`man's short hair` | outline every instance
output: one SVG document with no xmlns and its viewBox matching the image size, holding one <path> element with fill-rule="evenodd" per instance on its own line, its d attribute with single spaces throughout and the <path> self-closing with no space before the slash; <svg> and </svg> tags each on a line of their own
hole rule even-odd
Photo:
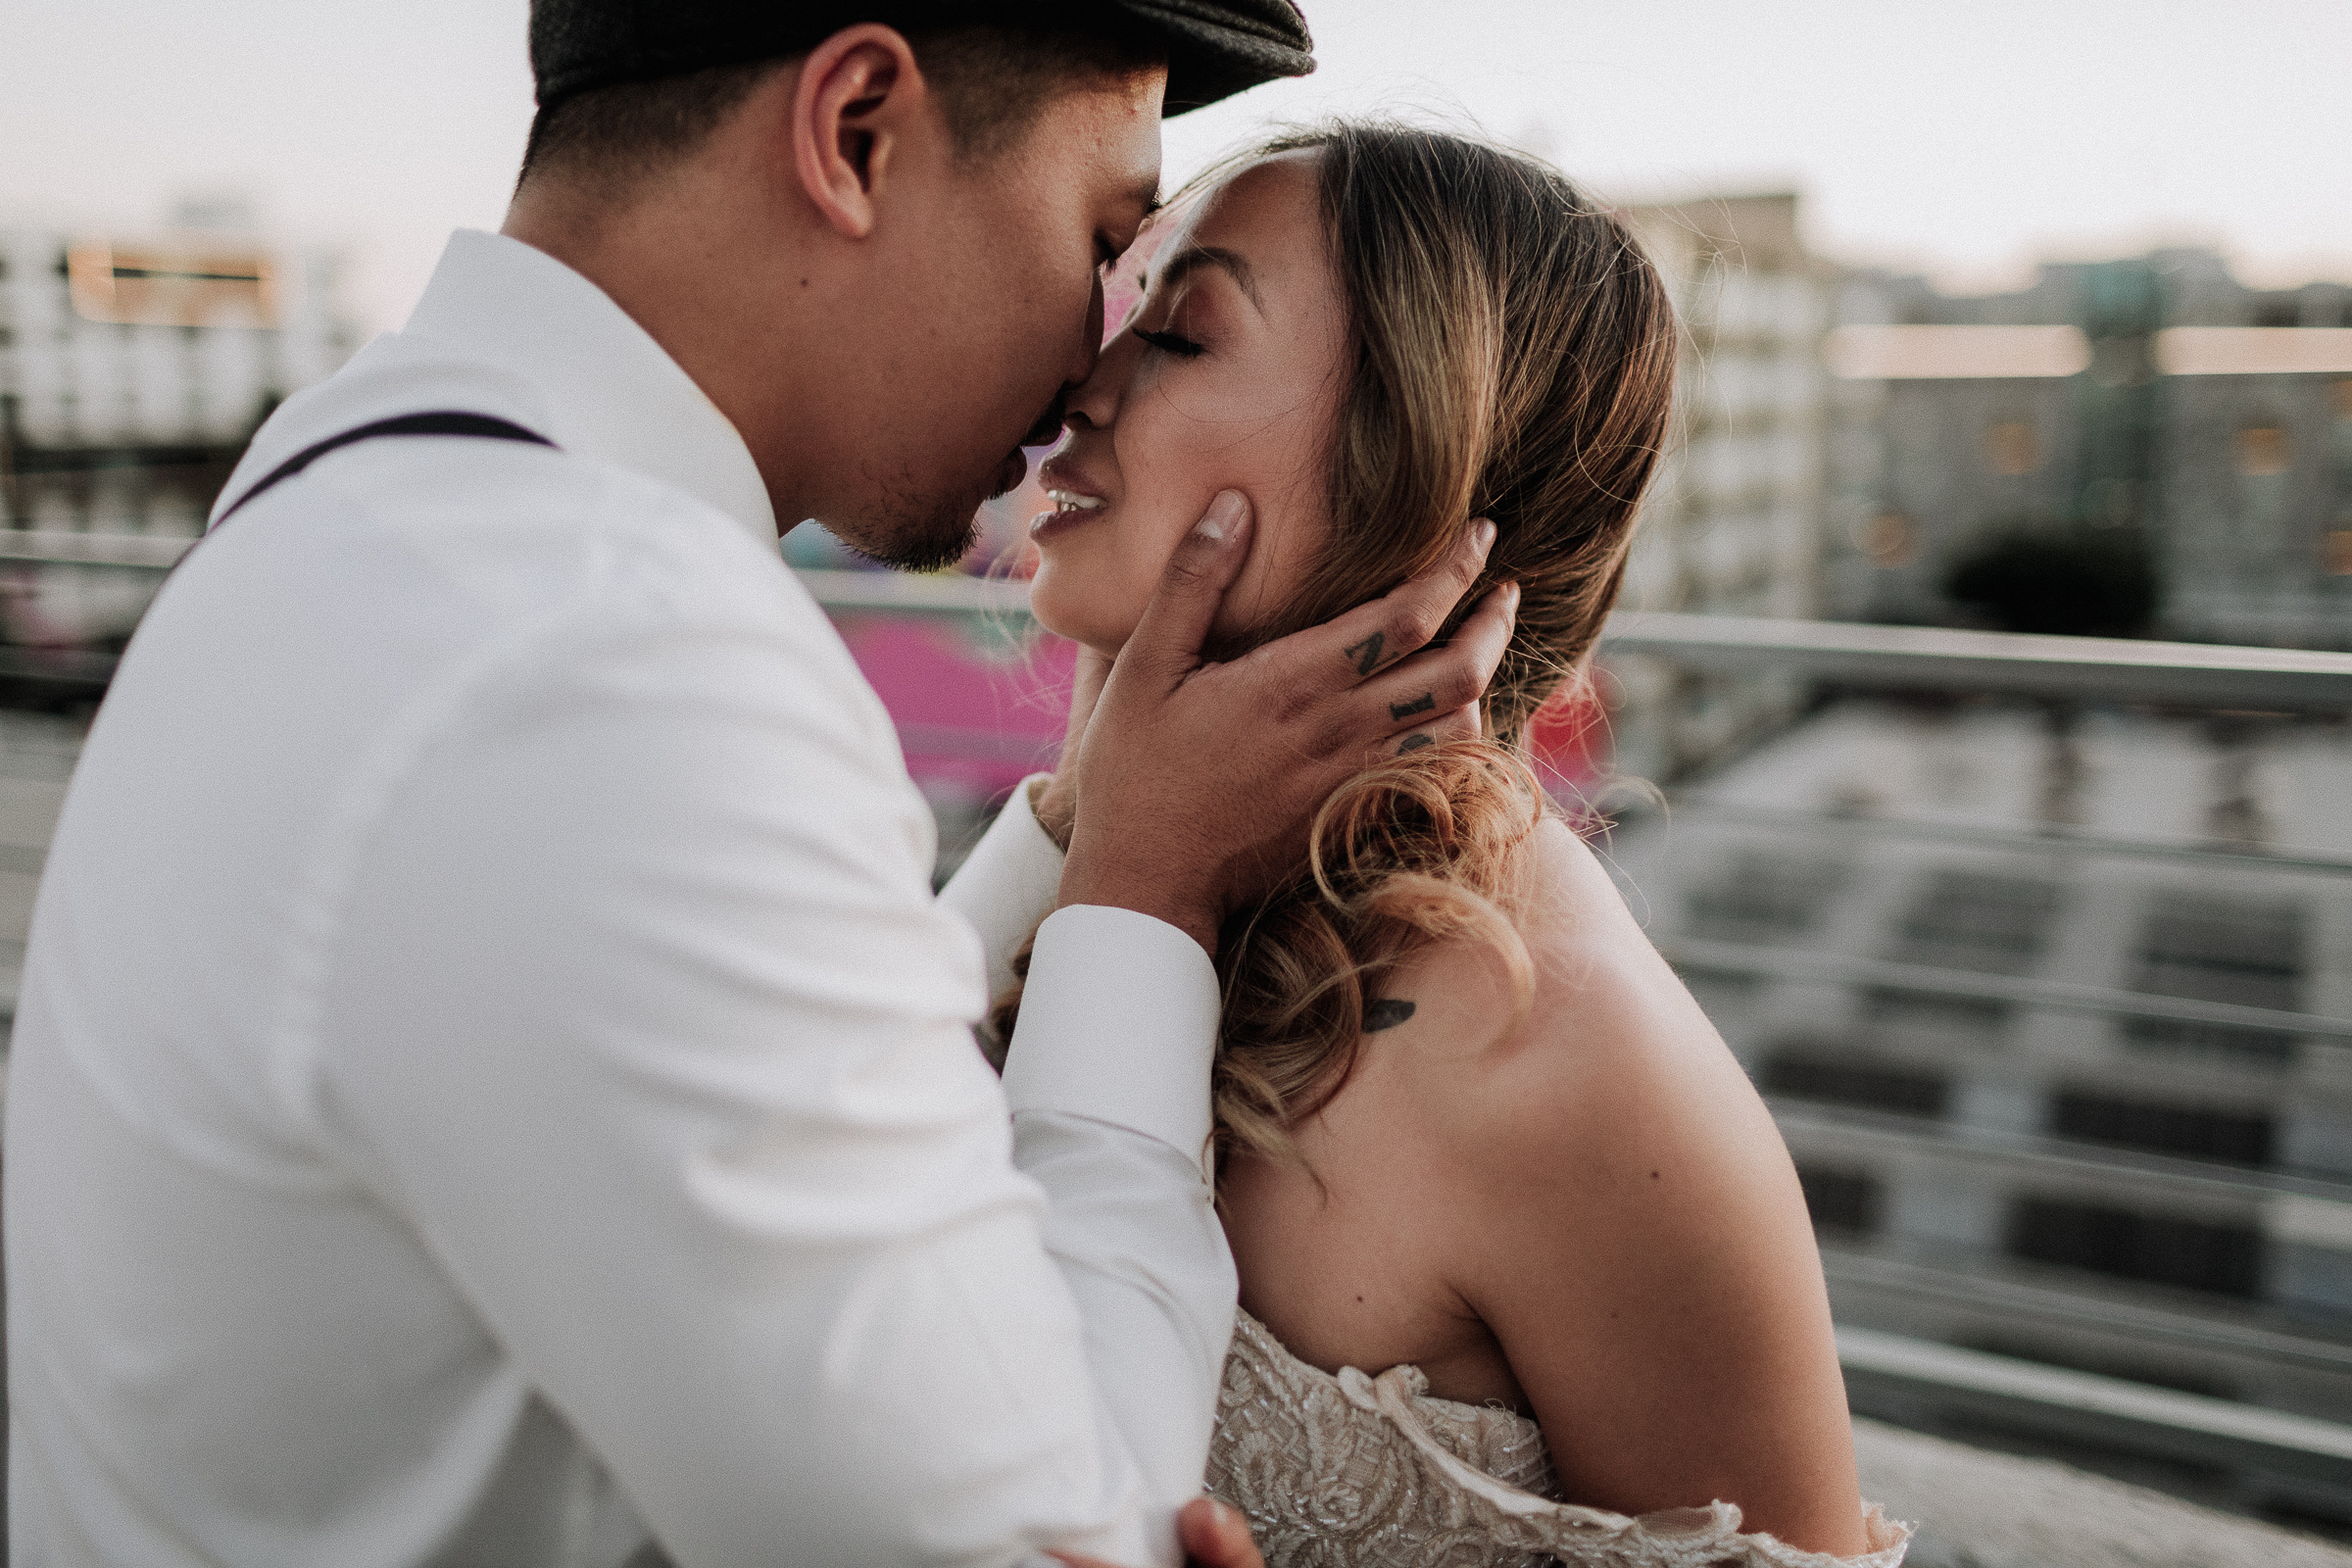
<svg viewBox="0 0 2352 1568">
<path fill-rule="evenodd" d="M 1166 61 L 1165 42 L 1148 26 L 1114 13 L 1040 22 L 996 22 L 910 32 L 907 37 L 925 79 L 939 98 L 959 159 L 984 161 L 1013 147 L 1052 102 L 1065 93 L 1150 69 Z M 696 149 L 771 75 L 806 57 L 798 55 L 706 69 L 651 81 L 625 82 L 576 93 L 538 111 L 522 160 L 521 179 L 558 174 L 618 189 L 661 172 Z"/>
</svg>

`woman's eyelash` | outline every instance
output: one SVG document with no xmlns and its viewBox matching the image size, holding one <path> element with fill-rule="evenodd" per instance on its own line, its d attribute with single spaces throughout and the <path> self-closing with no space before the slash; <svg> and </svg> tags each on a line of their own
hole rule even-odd
<svg viewBox="0 0 2352 1568">
<path fill-rule="evenodd" d="M 1171 332 L 1137 329 L 1138 339 L 1154 348 L 1178 357 L 1187 358 L 1196 357 L 1204 352 L 1203 345 Z"/>
</svg>

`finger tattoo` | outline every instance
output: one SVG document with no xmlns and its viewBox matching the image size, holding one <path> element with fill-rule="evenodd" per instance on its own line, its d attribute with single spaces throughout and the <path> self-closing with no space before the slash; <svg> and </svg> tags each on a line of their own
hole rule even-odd
<svg viewBox="0 0 2352 1568">
<path fill-rule="evenodd" d="M 1397 999 L 1377 999 L 1367 1003 L 1364 1010 L 1363 1031 L 1368 1034 L 1392 1028 L 1410 1019 L 1416 1011 L 1416 1005 L 1412 1001 Z"/>
<path fill-rule="evenodd" d="M 1425 693 L 1422 697 L 1406 704 L 1391 705 L 1390 710 L 1393 719 L 1399 720 L 1417 713 L 1432 710 L 1436 707 L 1434 693 Z"/>
<path fill-rule="evenodd" d="M 1435 744 L 1434 737 L 1426 733 L 1417 732 L 1406 737 L 1397 750 L 1397 755 L 1403 755 Z"/>
<path fill-rule="evenodd" d="M 1378 664 L 1385 639 L 1384 633 L 1376 631 L 1362 641 L 1344 649 L 1344 655 L 1355 661 L 1355 666 L 1359 675 L 1369 675 Z"/>
</svg>

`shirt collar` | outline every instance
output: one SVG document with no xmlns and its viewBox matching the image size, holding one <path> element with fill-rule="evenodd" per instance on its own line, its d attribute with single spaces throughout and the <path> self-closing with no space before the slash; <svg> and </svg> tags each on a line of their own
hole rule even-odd
<svg viewBox="0 0 2352 1568">
<path fill-rule="evenodd" d="M 731 422 L 653 337 L 590 280 L 551 256 L 513 238 L 476 230 L 456 230 L 401 337 L 429 340 L 440 348 L 518 376 L 540 394 L 551 416 L 544 433 L 566 451 L 627 468 L 674 485 L 738 519 L 766 549 L 775 549 L 779 529 L 757 465 Z"/>
</svg>

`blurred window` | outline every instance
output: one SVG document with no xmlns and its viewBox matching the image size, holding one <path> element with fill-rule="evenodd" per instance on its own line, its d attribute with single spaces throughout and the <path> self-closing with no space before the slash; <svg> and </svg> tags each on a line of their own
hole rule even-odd
<svg viewBox="0 0 2352 1568">
<path fill-rule="evenodd" d="M 2301 327 L 2182 327 L 2166 328 L 2155 335 L 2154 355 L 2159 370 L 2172 375 L 2227 374 L 2341 374 L 2352 370 L 2352 328 Z"/>
<path fill-rule="evenodd" d="M 2265 1113 L 2222 1111 L 2119 1098 L 2089 1090 L 2064 1090 L 2052 1102 L 2050 1130 L 2058 1136 L 2153 1152 L 2261 1166 L 2270 1164 L 2274 1148 L 2275 1120 Z"/>
<path fill-rule="evenodd" d="M 1918 529 L 1908 517 L 1900 514 L 1888 513 L 1872 517 L 1859 531 L 1857 542 L 1862 551 L 1881 568 L 1891 569 L 1905 565 L 1916 557 L 1918 549 Z"/>
<path fill-rule="evenodd" d="M 2012 1016 L 2011 1004 L 1997 1000 L 1926 993 L 1888 987 L 1873 987 L 1863 994 L 1863 1016 L 1872 1026 L 1886 1030 L 1942 1035 L 1997 1031 Z"/>
<path fill-rule="evenodd" d="M 1836 328 L 1823 339 L 1823 359 L 1835 375 L 1848 379 L 1909 379 L 2064 377 L 2079 373 L 2090 365 L 2091 353 L 2087 337 L 2072 325 L 1853 325 Z"/>
<path fill-rule="evenodd" d="M 1812 1052 L 1801 1048 L 1775 1052 L 1761 1064 L 1760 1087 L 1769 1095 L 1923 1116 L 1941 1116 L 1948 1099 L 1948 1083 L 1940 1074 L 1911 1066 Z"/>
<path fill-rule="evenodd" d="M 1770 941 L 1802 933 L 1816 924 L 1831 899 L 1847 880 L 1847 866 L 1825 857 L 1801 857 L 1749 853 L 1736 858 L 1725 873 L 1690 896 L 1687 928 L 1692 936 L 1739 942 Z"/>
<path fill-rule="evenodd" d="M 2125 1022 L 2124 1042 L 2132 1048 L 2156 1052 L 2208 1055 L 2245 1065 L 2279 1068 L 2291 1065 L 2297 1055 L 2295 1037 L 2279 1032 L 2173 1020 L 2134 1018 Z"/>
<path fill-rule="evenodd" d="M 266 256 L 247 248 L 177 245 L 122 246 L 92 242 L 70 250 L 65 263 L 74 309 L 83 318 L 104 322 L 164 325 L 270 326 L 276 324 L 272 270 Z"/>
<path fill-rule="evenodd" d="M 1815 1230 L 1866 1235 L 1880 1228 L 1884 1205 L 1884 1184 L 1865 1172 L 1825 1168 L 1800 1164 L 1797 1172 Z"/>
<path fill-rule="evenodd" d="M 2042 952 L 2060 899 L 2059 884 L 2047 879 L 1949 868 L 1930 875 L 1903 918 L 1888 956 L 1906 961 L 1993 973 L 2015 974 L 2033 967 Z"/>
<path fill-rule="evenodd" d="M 2250 475 L 2273 475 L 2285 472 L 2291 465 L 2291 449 L 2287 432 L 2276 424 L 2241 427 L 2237 435 L 2236 461 L 2240 472 Z"/>
<path fill-rule="evenodd" d="M 2250 1298 L 2259 1295 L 2261 1239 L 2255 1228 L 2141 1212 L 2122 1207 L 2044 1199 L 2024 1199 L 2012 1205 L 2009 1228 L 2009 1251 L 2020 1257 L 2122 1278 Z"/>
<path fill-rule="evenodd" d="M 2301 1008 L 2308 915 L 2299 904 L 2181 891 L 2160 895 L 2149 907 L 2136 950 L 2135 989 L 2156 995 L 2290 1010 Z M 2135 1047 L 2208 1054 L 2254 1064 L 2277 1066 L 2290 1062 L 2296 1054 L 2294 1038 L 2273 1031 L 2156 1019 L 2132 1019 L 2125 1025 L 2125 1041 Z"/>
<path fill-rule="evenodd" d="M 2289 1010 L 2301 1007 L 2307 917 L 2301 904 L 2182 891 L 2159 895 L 2149 909 L 2138 946 L 2139 971 L 2134 988 L 2150 994 Z"/>
<path fill-rule="evenodd" d="M 2019 476 L 2033 472 L 2042 465 L 2038 437 L 2032 424 L 2022 421 L 1997 421 L 1986 428 L 1984 443 L 1985 461 L 1994 473 L 2006 476 Z"/>
</svg>

